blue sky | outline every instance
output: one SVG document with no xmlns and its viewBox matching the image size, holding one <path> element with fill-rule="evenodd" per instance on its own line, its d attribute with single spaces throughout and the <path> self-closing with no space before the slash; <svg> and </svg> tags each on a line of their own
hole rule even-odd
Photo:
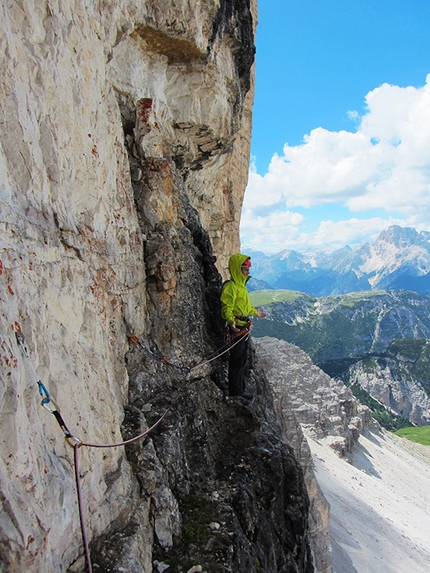
<svg viewBox="0 0 430 573">
<path fill-rule="evenodd" d="M 243 207 L 241 229 L 242 247 L 271 252 L 289 249 L 317 248 L 323 250 L 374 241 L 381 230 L 392 224 L 430 230 L 430 75 L 430 13 L 430 1 L 423 0 L 260 0 L 257 33 L 256 78 L 250 176 Z"/>
</svg>

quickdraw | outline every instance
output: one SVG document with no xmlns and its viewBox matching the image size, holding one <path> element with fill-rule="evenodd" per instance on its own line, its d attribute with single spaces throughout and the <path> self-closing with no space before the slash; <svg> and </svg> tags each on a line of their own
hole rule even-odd
<svg viewBox="0 0 430 573">
<path fill-rule="evenodd" d="M 81 440 L 75 437 L 69 430 L 62 417 L 58 406 L 51 397 L 46 387 L 37 375 L 30 358 L 29 352 L 25 342 L 24 336 L 19 327 L 16 327 L 15 335 L 18 344 L 29 366 L 33 376 L 38 386 L 39 393 L 42 398 L 41 405 L 54 416 L 65 436 L 66 440 L 71 447 L 73 447 L 77 444 L 81 444 Z M 49 407 L 52 403 L 53 408 Z"/>
</svg>

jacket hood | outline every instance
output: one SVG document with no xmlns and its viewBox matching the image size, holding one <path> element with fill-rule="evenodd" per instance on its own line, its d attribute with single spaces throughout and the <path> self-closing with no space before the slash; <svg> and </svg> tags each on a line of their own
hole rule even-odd
<svg viewBox="0 0 430 573">
<path fill-rule="evenodd" d="M 241 270 L 241 266 L 243 265 L 244 261 L 250 258 L 247 254 L 238 253 L 233 255 L 229 259 L 228 267 L 232 280 L 237 284 L 246 284 L 250 277 L 243 274 Z"/>
</svg>

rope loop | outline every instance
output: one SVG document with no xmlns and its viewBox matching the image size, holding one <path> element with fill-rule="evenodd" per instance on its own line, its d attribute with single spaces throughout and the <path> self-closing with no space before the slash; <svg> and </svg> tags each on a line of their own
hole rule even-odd
<svg viewBox="0 0 430 573">
<path fill-rule="evenodd" d="M 83 441 L 76 437 L 71 435 L 72 436 L 65 436 L 65 439 L 69 446 L 73 448 L 77 447 L 79 448 L 83 445 L 84 445 Z"/>
</svg>

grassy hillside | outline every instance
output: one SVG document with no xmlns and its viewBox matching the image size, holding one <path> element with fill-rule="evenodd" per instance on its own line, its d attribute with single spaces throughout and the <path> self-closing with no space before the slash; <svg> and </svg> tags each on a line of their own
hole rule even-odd
<svg viewBox="0 0 430 573">
<path fill-rule="evenodd" d="M 258 290 L 250 293 L 250 299 L 253 306 L 257 307 L 281 302 L 292 303 L 299 299 L 306 299 L 314 301 L 316 298 L 298 291 L 288 290 Z"/>
<path fill-rule="evenodd" d="M 373 415 L 383 427 L 393 432 L 412 423 L 402 416 L 403 412 L 400 400 L 397 415 L 393 410 L 397 403 L 390 401 L 390 392 L 377 389 L 382 372 L 387 370 L 395 381 L 401 380 L 406 388 L 418 384 L 430 397 L 430 297 L 407 291 L 364 291 L 318 298 L 295 290 L 263 290 L 250 293 L 251 303 L 267 312 L 267 319 L 254 321 L 254 337 L 271 336 L 296 345 L 309 354 L 313 361 L 329 375 L 340 379 L 350 386 L 357 398 L 371 409 Z M 361 376 L 375 380 L 374 400 L 366 390 L 353 382 Z"/>
<path fill-rule="evenodd" d="M 395 432 L 396 435 L 406 438 L 412 441 L 426 446 L 430 446 L 430 426 L 423 426 L 419 427 L 414 427 L 402 428 Z"/>
</svg>

